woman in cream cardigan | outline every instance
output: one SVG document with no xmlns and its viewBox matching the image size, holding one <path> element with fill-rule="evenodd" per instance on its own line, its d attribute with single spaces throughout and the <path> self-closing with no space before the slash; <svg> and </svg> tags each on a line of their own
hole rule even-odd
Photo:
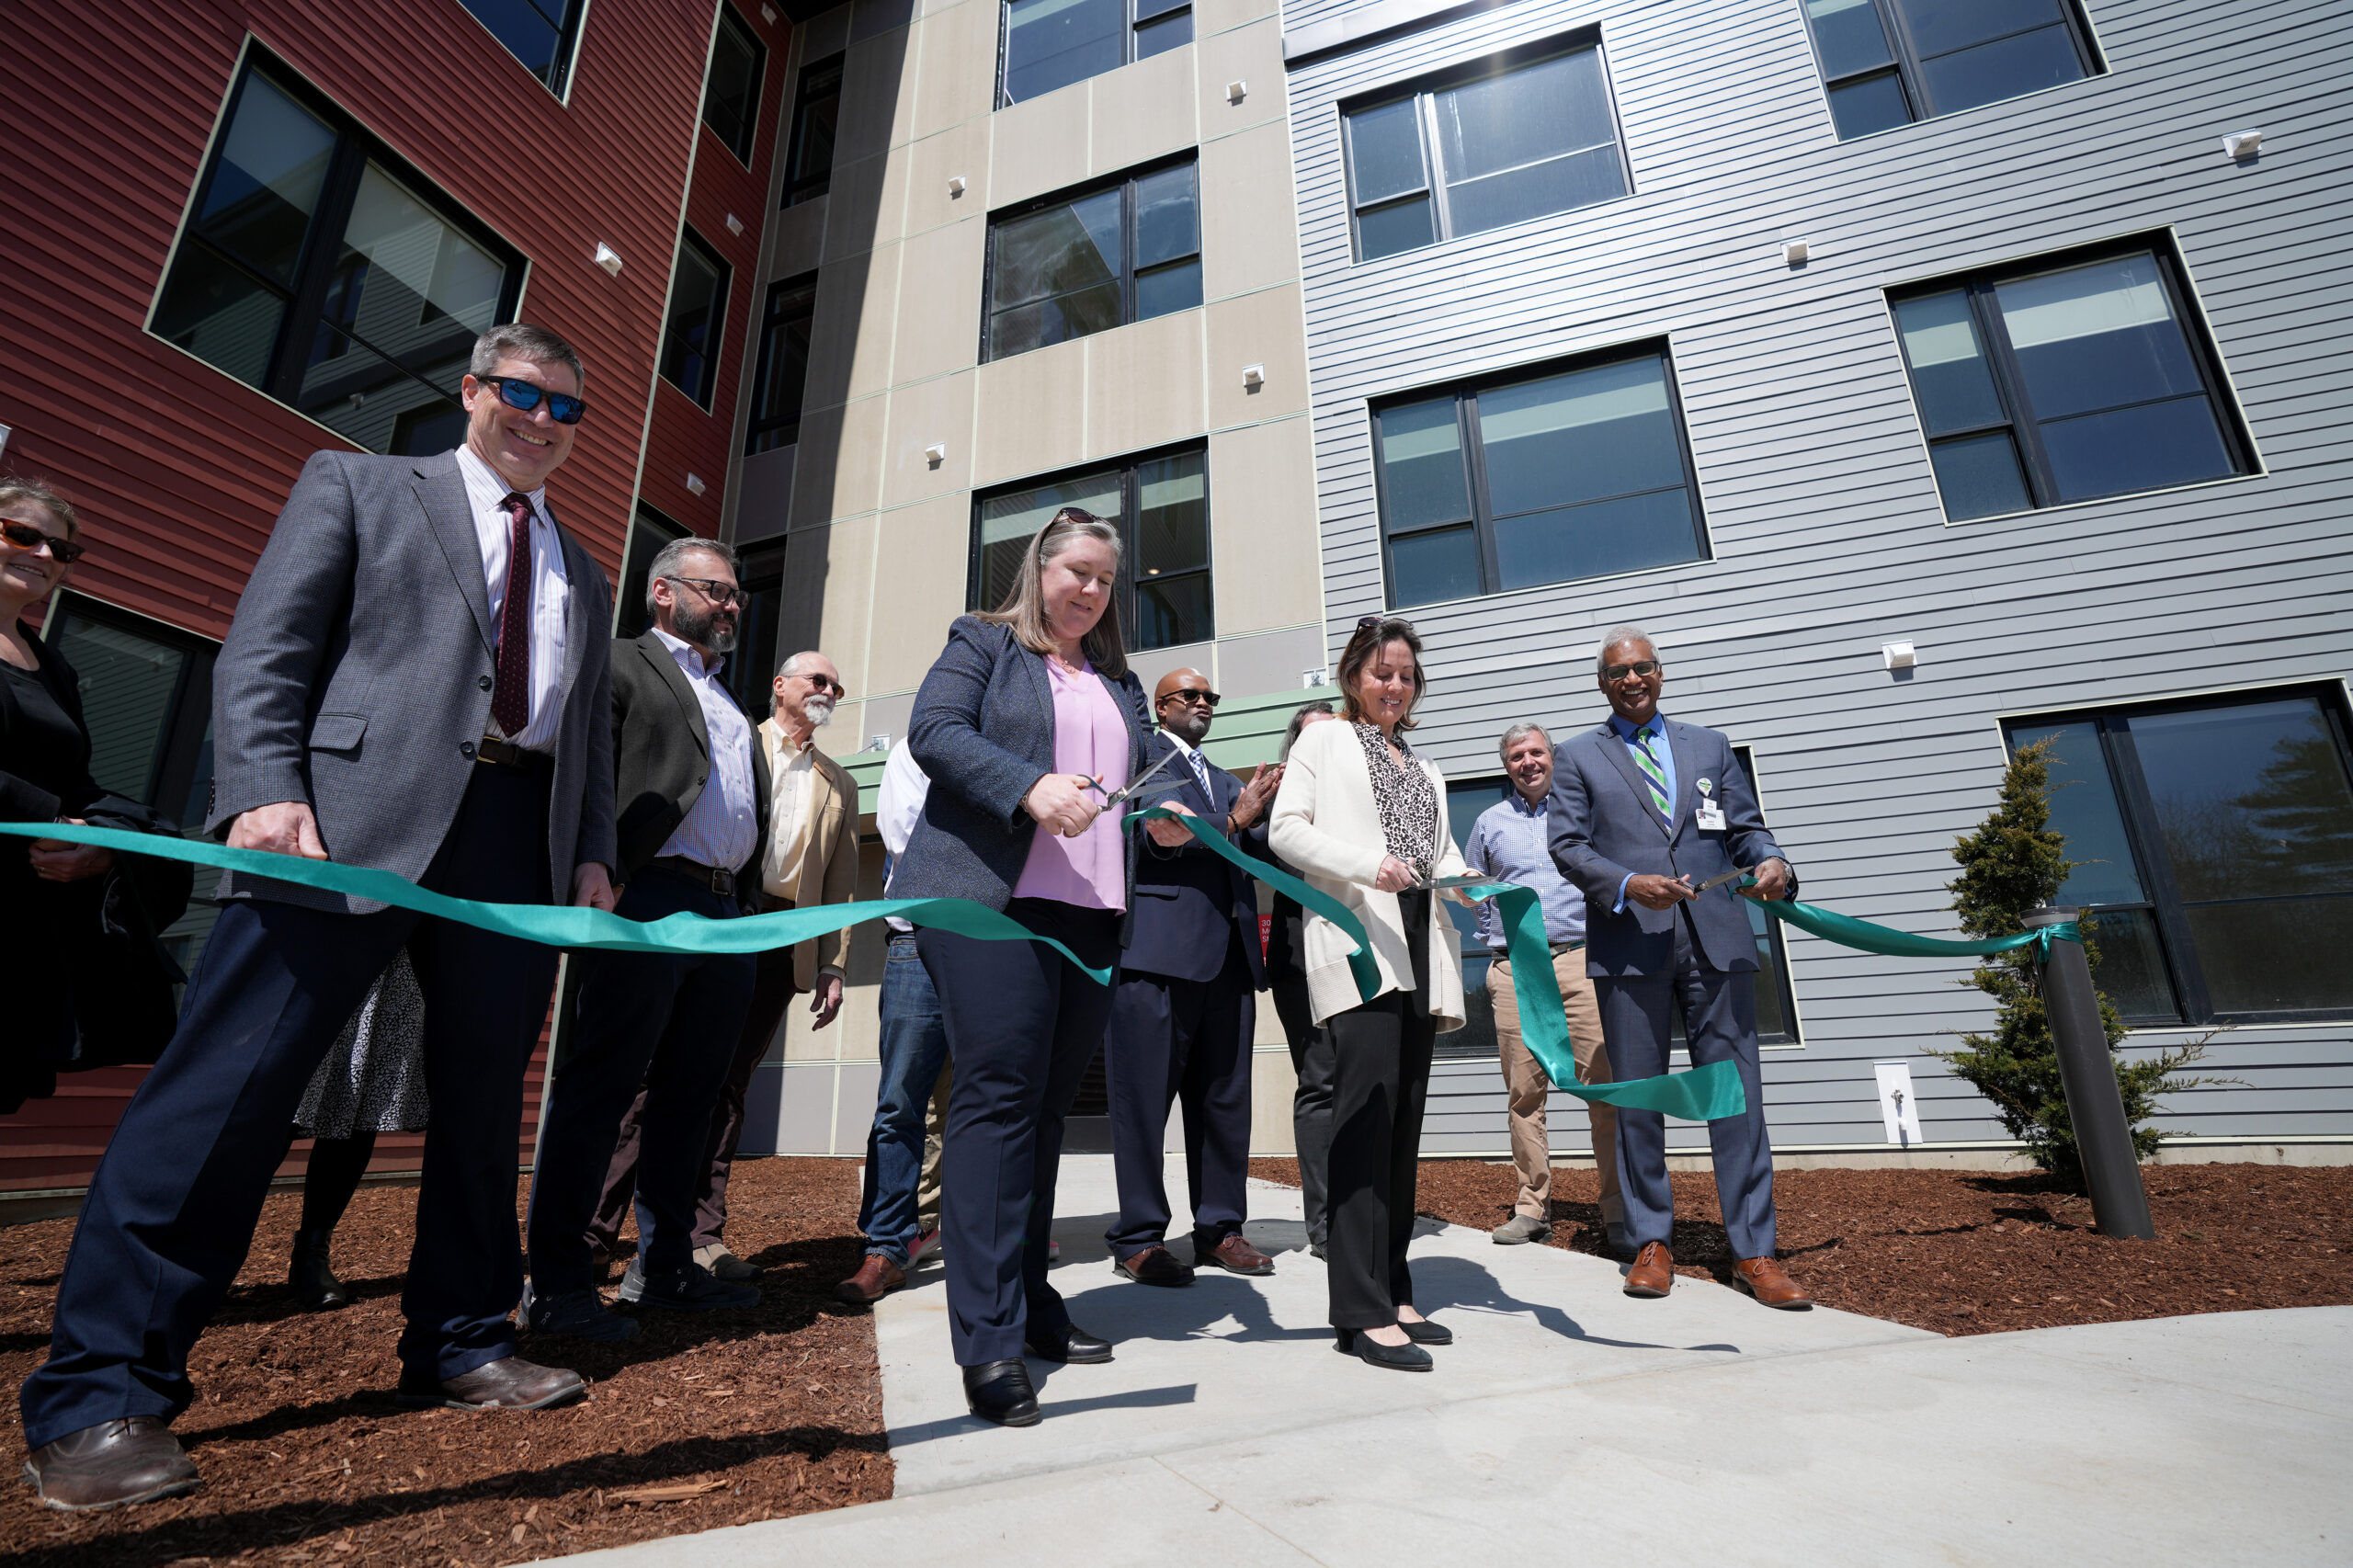
<svg viewBox="0 0 2353 1568">
<path fill-rule="evenodd" d="M 1328 1185 L 1329 1312 L 1341 1349 L 1381 1369 L 1427 1371 L 1433 1364 L 1424 1346 L 1449 1344 L 1451 1333 L 1415 1311 L 1406 1252 L 1415 1221 L 1418 1148 L 1435 1035 L 1462 1027 L 1465 1014 L 1459 953 L 1427 882 L 1466 871 L 1448 825 L 1444 776 L 1407 744 L 1412 708 L 1424 689 L 1420 642 L 1409 621 L 1366 616 L 1341 656 L 1338 673 L 1345 722 L 1308 727 L 1295 744 L 1275 802 L 1269 835 L 1273 850 L 1356 915 L 1369 932 L 1381 987 L 1370 1001 L 1361 1000 L 1347 962 L 1350 941 L 1335 925 L 1311 912 L 1304 922 L 1304 966 L 1313 1018 L 1330 1032 L 1335 1058 Z"/>
</svg>

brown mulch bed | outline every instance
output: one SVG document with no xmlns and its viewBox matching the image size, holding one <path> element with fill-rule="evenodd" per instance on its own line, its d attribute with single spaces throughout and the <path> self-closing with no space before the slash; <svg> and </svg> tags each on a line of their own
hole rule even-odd
<svg viewBox="0 0 2353 1568">
<path fill-rule="evenodd" d="M 2094 1231 L 2089 1199 L 2060 1189 L 2040 1175 L 1890 1169 L 1782 1170 L 1774 1176 L 1780 1257 L 1821 1304 L 1956 1335 L 2214 1312 L 2353 1303 L 2353 1168 L 2203 1164 L 2143 1168 L 2158 1238 L 2153 1242 L 2114 1241 Z M 1443 1159 L 1421 1164 L 1417 1208 L 1425 1215 L 1484 1231 L 1510 1215 L 1518 1183 L 1509 1164 Z M 1729 1282 L 1733 1262 L 1710 1175 L 1672 1174 L 1677 1213 L 1672 1245 L 1678 1273 Z M 1553 1171 L 1552 1245 L 1605 1254 L 1597 1176 L 1589 1170 Z M 1294 1160 L 1252 1160 L 1253 1176 L 1297 1186 Z"/>
<path fill-rule="evenodd" d="M 858 1166 L 853 1162 L 776 1158 L 739 1163 L 730 1187 L 730 1240 L 766 1270 L 758 1309 L 704 1316 L 646 1312 L 641 1338 L 619 1346 L 523 1340 L 524 1357 L 574 1367 L 592 1381 L 588 1399 L 565 1410 L 529 1414 L 403 1411 L 393 1403 L 400 1301 L 416 1191 L 408 1186 L 363 1189 L 335 1236 L 334 1264 L 356 1299 L 342 1312 L 309 1315 L 293 1309 L 283 1278 L 299 1197 L 271 1198 L 247 1267 L 193 1358 L 199 1401 L 175 1426 L 202 1471 L 205 1483 L 190 1496 L 97 1515 L 68 1516 L 42 1509 L 22 1487 L 0 1507 L 0 1561 L 63 1568 L 260 1563 L 483 1568 L 882 1499 L 893 1487 L 870 1318 L 831 1301 L 831 1288 L 858 1266 Z M 53 1291 L 74 1221 L 56 1221 L 0 1231 L 0 1370 L 9 1390 L 44 1356 Z"/>
</svg>

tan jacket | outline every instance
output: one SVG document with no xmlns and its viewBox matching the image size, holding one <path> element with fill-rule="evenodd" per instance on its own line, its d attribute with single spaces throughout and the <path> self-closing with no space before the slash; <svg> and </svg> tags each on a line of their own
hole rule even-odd
<svg viewBox="0 0 2353 1568">
<path fill-rule="evenodd" d="M 1294 744 L 1273 805 L 1268 841 L 1274 852 L 1299 870 L 1311 885 L 1332 895 L 1356 915 L 1368 929 L 1381 981 L 1379 994 L 1411 988 L 1411 957 L 1397 895 L 1372 886 L 1388 849 L 1367 762 L 1354 725 L 1345 721 L 1309 726 Z M 1309 910 L 1304 917 L 1302 967 L 1306 973 L 1313 1016 L 1318 1024 L 1360 1002 L 1347 960 L 1351 941 L 1336 925 Z M 1463 1028 L 1466 1016 L 1457 934 L 1437 898 L 1432 900 L 1429 933 L 1430 1010 L 1441 1033 Z M 1432 847 L 1433 875 L 1442 878 L 1466 874 L 1465 865 L 1447 824 L 1445 781 L 1438 767 L 1416 755 L 1439 803 L 1437 841 Z"/>
<path fill-rule="evenodd" d="M 780 907 L 788 897 L 797 908 L 855 902 L 858 869 L 858 822 L 859 802 L 858 787 L 840 765 L 812 744 L 813 765 L 808 805 L 810 827 L 798 865 L 779 868 L 777 877 L 763 879 L 764 907 Z M 794 983 L 801 992 L 813 991 L 821 970 L 847 971 L 852 929 L 845 928 L 801 943 L 794 950 Z M 759 737 L 769 766 L 773 790 L 782 780 L 786 760 L 781 728 L 772 717 L 759 725 Z M 790 836 L 791 825 L 778 821 L 772 808 L 768 830 L 779 844 Z"/>
</svg>

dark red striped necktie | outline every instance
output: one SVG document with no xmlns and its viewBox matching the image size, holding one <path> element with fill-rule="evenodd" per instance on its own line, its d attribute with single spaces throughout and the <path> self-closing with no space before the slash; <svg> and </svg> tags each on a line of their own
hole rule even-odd
<svg viewBox="0 0 2353 1568">
<path fill-rule="evenodd" d="M 491 708 L 492 718 L 505 735 L 514 737 L 527 728 L 530 718 L 529 665 L 530 590 L 532 581 L 529 534 L 532 511 L 528 498 L 520 493 L 509 493 L 502 503 L 511 517 L 510 551 L 496 651 L 496 676 Z"/>
</svg>

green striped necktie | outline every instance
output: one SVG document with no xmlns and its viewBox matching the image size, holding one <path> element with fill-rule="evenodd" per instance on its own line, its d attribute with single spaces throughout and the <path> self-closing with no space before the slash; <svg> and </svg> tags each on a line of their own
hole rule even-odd
<svg viewBox="0 0 2353 1568">
<path fill-rule="evenodd" d="M 1657 733 L 1647 726 L 1635 732 L 1633 748 L 1638 766 L 1643 776 L 1654 805 L 1663 818 L 1671 820 L 1670 805 L 1664 771 L 1657 758 L 1650 748 L 1650 742 Z"/>
</svg>

